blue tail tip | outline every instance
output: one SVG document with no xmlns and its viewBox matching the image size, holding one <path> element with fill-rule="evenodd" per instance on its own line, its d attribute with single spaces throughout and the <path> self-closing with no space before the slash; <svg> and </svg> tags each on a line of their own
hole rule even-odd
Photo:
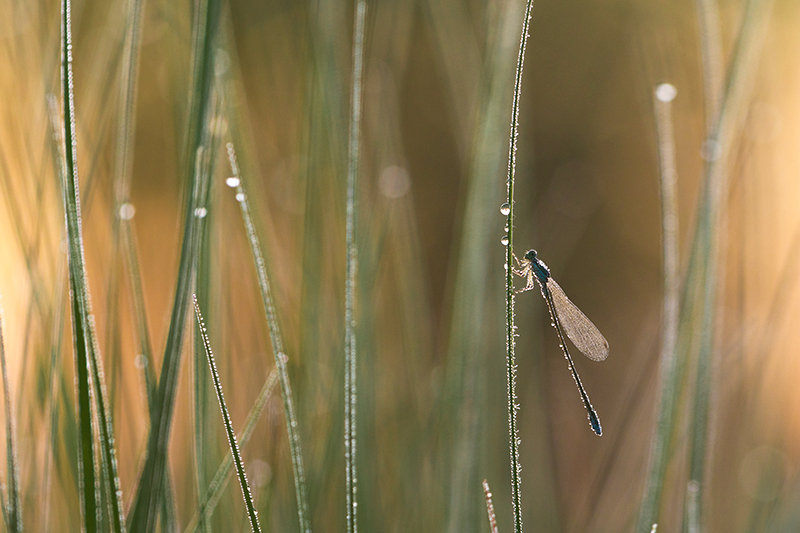
<svg viewBox="0 0 800 533">
<path fill-rule="evenodd" d="M 590 412 L 589 416 L 590 424 L 594 432 L 598 436 L 602 436 L 602 428 L 599 419 L 596 414 L 597 413 Z"/>
</svg>

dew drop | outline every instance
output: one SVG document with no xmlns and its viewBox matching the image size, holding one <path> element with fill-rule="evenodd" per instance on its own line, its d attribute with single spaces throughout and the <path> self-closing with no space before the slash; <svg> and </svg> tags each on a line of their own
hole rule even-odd
<svg viewBox="0 0 800 533">
<path fill-rule="evenodd" d="M 501 214 L 505 216 L 509 215 L 511 211 L 511 208 L 509 203 L 505 203 L 501 205 L 500 210 Z"/>
<path fill-rule="evenodd" d="M 244 193 L 237 193 L 235 197 L 237 201 L 238 202 L 242 202 L 244 201 L 245 197 Z"/>
<path fill-rule="evenodd" d="M 674 100 L 677 94 L 677 90 L 674 85 L 667 83 L 662 83 L 657 86 L 655 93 L 657 99 L 662 102 L 670 102 Z"/>
<path fill-rule="evenodd" d="M 132 204 L 128 203 L 123 203 L 119 208 L 119 218 L 123 220 L 130 220 L 134 217 L 135 213 L 135 208 Z"/>
<path fill-rule="evenodd" d="M 195 209 L 194 213 L 195 217 L 200 218 L 204 218 L 207 214 L 207 209 L 203 207 L 199 207 Z"/>
<path fill-rule="evenodd" d="M 501 243 L 504 245 L 508 245 L 509 244 L 509 240 L 508 235 L 504 235 L 501 239 Z"/>
<path fill-rule="evenodd" d="M 232 188 L 236 188 L 240 183 L 240 179 L 239 178 L 234 176 L 235 177 L 230 177 L 226 178 L 225 183 L 226 181 L 226 185 Z"/>
</svg>

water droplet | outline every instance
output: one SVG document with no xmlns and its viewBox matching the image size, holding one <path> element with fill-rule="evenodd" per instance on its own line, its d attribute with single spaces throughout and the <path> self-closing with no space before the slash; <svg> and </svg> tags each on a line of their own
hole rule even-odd
<svg viewBox="0 0 800 533">
<path fill-rule="evenodd" d="M 243 202 L 245 198 L 245 197 L 244 193 L 237 193 L 235 197 L 238 202 Z"/>
<path fill-rule="evenodd" d="M 692 480 L 688 483 L 687 488 L 689 492 L 695 493 L 699 491 L 699 484 L 696 480 Z"/>
<path fill-rule="evenodd" d="M 203 207 L 199 207 L 195 209 L 194 213 L 195 217 L 200 218 L 204 218 L 207 214 L 207 209 Z"/>
<path fill-rule="evenodd" d="M 502 215 L 506 216 L 510 214 L 511 210 L 510 204 L 509 203 L 505 203 L 500 207 L 500 211 Z"/>
<path fill-rule="evenodd" d="M 508 235 L 504 235 L 501 239 L 501 242 L 504 246 L 509 244 L 509 240 Z"/>
<path fill-rule="evenodd" d="M 677 94 L 677 90 L 674 85 L 667 83 L 662 83 L 657 86 L 655 93 L 657 99 L 662 102 L 670 102 L 674 100 Z"/>
<path fill-rule="evenodd" d="M 389 198 L 396 199 L 404 196 L 410 190 L 411 184 L 410 177 L 406 169 L 395 165 L 386 167 L 382 170 L 379 179 L 379 187 L 382 194 Z"/>
<path fill-rule="evenodd" d="M 507 223 L 504 227 L 504 231 L 508 232 L 509 230 L 509 226 Z"/>
<path fill-rule="evenodd" d="M 128 203 L 123 203 L 119 208 L 119 218 L 123 220 L 130 220 L 134 217 L 135 213 L 135 208 L 132 204 Z"/>
<path fill-rule="evenodd" d="M 234 176 L 235 177 L 230 177 L 226 178 L 225 183 L 226 181 L 226 185 L 232 188 L 236 188 L 240 183 L 240 179 L 239 178 Z"/>
<path fill-rule="evenodd" d="M 140 369 L 146 368 L 147 364 L 147 360 L 144 356 L 143 354 L 138 354 L 135 359 L 135 366 Z"/>
</svg>

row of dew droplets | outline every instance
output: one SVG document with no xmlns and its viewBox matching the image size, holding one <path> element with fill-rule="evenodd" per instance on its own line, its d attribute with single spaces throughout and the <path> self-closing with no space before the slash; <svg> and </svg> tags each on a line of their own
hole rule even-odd
<svg viewBox="0 0 800 533">
<path fill-rule="evenodd" d="M 207 358 L 218 400 L 222 414 L 227 436 L 239 479 L 240 485 L 248 512 L 252 530 L 258 533 L 262 532 L 260 526 L 247 479 L 238 444 L 224 398 L 219 375 L 212 352 L 205 325 L 199 306 L 196 295 L 192 294 L 193 303 L 198 326 Z"/>
<path fill-rule="evenodd" d="M 500 213 L 505 216 L 509 215 L 511 211 L 510 203 L 503 203 L 500 208 Z M 504 229 L 505 233 L 501 239 L 502 245 L 507 246 L 509 243 L 509 239 L 508 235 L 509 227 L 508 222 Z"/>
</svg>

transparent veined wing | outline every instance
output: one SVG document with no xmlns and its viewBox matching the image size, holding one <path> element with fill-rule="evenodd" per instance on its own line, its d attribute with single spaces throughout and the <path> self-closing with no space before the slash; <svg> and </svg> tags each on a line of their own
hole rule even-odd
<svg viewBox="0 0 800 533">
<path fill-rule="evenodd" d="M 575 346 L 587 357 L 596 361 L 602 361 L 606 359 L 609 353 L 608 342 L 593 323 L 589 320 L 577 306 L 571 302 L 562 289 L 551 277 L 547 279 L 546 285 L 551 294 L 557 317 L 564 331 Z"/>
</svg>

